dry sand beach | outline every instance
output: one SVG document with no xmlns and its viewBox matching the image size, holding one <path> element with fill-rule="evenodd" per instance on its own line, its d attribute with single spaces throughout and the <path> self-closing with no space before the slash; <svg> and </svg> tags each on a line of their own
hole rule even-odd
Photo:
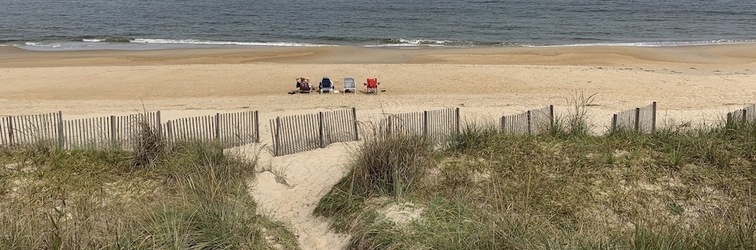
<svg viewBox="0 0 756 250">
<path fill-rule="evenodd" d="M 589 119 L 597 133 L 604 132 L 613 113 L 657 102 L 659 106 L 659 126 L 720 121 L 725 113 L 756 101 L 756 44 L 734 45 L 659 47 L 562 47 L 403 49 L 335 47 L 187 49 L 132 51 L 27 51 L 12 47 L 0 47 L 0 115 L 18 115 L 62 111 L 66 119 L 124 114 L 142 110 L 161 110 L 165 119 L 243 110 L 259 110 L 263 143 L 238 150 L 251 154 L 270 141 L 267 120 L 279 116 L 353 107 L 357 108 L 359 120 L 372 121 L 383 114 L 460 107 L 463 120 L 492 123 L 497 117 L 554 104 L 558 115 L 569 109 L 569 101 L 577 93 L 596 94 L 594 103 L 589 109 Z M 274 158 L 263 150 L 260 174 L 250 187 L 264 212 L 292 225 L 292 230 L 300 234 L 300 245 L 306 249 L 332 249 L 344 246 L 349 237 L 329 232 L 327 223 L 310 215 L 319 198 L 341 177 L 350 150 L 357 148 L 357 143 L 333 144 L 324 149 Z M 308 76 L 316 83 L 321 76 L 329 76 L 341 87 L 344 77 L 354 77 L 360 83 L 368 77 L 377 77 L 385 91 L 378 94 L 288 95 L 298 76 Z M 274 173 L 285 176 L 286 182 L 276 181 Z"/>
</svg>

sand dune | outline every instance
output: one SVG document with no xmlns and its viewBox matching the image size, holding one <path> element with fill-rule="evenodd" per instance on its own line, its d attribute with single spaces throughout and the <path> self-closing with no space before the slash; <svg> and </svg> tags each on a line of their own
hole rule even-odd
<svg viewBox="0 0 756 250">
<path fill-rule="evenodd" d="M 677 47 L 577 47 L 531 48 L 411 49 L 334 47 L 166 50 L 142 51 L 72 51 L 46 52 L 26 51 L 11 47 L 0 47 L 0 115 L 34 114 L 62 110 L 66 119 L 130 113 L 143 110 L 162 110 L 164 119 L 246 110 L 260 110 L 262 146 L 271 143 L 267 120 L 279 116 L 353 107 L 357 107 L 359 120 L 369 122 L 387 113 L 411 112 L 460 106 L 464 121 L 492 122 L 500 116 L 552 104 L 556 106 L 557 114 L 566 114 L 571 108 L 570 99 L 579 93 L 596 94 L 596 100 L 589 109 L 589 120 L 599 132 L 607 127 L 613 113 L 658 101 L 660 125 L 689 121 L 710 123 L 718 121 L 726 112 L 756 101 L 756 44 Z M 340 178 L 347 163 L 349 150 L 356 147 L 357 143 L 335 144 L 323 149 L 275 158 L 263 151 L 260 173 L 252 185 L 252 192 L 261 205 L 262 211 L 290 224 L 300 235 L 300 243 L 306 249 L 331 249 L 343 247 L 349 237 L 330 232 L 325 221 L 312 217 L 311 212 L 318 199 Z M 378 77 L 385 91 L 379 94 L 286 95 L 294 86 L 296 76 L 308 76 L 315 81 L 324 75 L 331 76 L 340 87 L 343 77 L 355 77 L 359 82 L 368 77 Z M 286 184 L 276 181 L 276 175 L 286 175 Z M 255 150 L 241 150 L 248 155 Z"/>
</svg>

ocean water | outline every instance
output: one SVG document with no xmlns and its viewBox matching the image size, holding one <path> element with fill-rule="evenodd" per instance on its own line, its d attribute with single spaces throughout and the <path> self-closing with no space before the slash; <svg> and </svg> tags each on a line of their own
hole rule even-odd
<svg viewBox="0 0 756 250">
<path fill-rule="evenodd" d="M 335 45 L 397 47 L 538 46 L 622 45 L 641 46 L 665 46 L 756 42 L 756 1 L 747 0 L 378 0 L 92 0 L 0 0 L 0 44 L 38 50 L 117 49 L 145 49 L 179 47 L 252 46 L 331 46 Z"/>
</svg>

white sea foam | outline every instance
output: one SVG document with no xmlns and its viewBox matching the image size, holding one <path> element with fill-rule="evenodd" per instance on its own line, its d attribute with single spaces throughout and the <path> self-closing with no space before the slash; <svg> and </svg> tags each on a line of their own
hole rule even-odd
<svg viewBox="0 0 756 250">
<path fill-rule="evenodd" d="M 399 39 L 391 39 L 397 42 L 392 42 L 381 44 L 372 44 L 364 45 L 364 47 L 436 47 L 453 46 L 457 46 L 461 43 L 447 40 L 440 40 L 418 39 L 405 39 L 401 38 Z"/>
<path fill-rule="evenodd" d="M 289 47 L 309 47 L 330 46 L 334 46 L 332 45 L 315 44 L 307 43 L 285 42 L 246 42 L 224 41 L 198 40 L 196 39 L 135 39 L 131 41 L 132 43 L 151 44 L 171 44 L 194 45 L 224 45 L 247 46 L 266 46 Z"/>
<path fill-rule="evenodd" d="M 591 43 L 575 44 L 553 45 L 527 45 L 527 47 L 579 47 L 602 46 L 612 46 L 635 47 L 662 47 L 685 46 L 717 45 L 734 44 L 739 44 L 756 43 L 756 40 L 739 40 L 721 39 L 716 40 L 698 41 L 669 41 L 647 42 L 629 42 L 607 43 Z"/>
<path fill-rule="evenodd" d="M 25 42 L 24 45 L 26 46 L 35 47 L 54 48 L 59 48 L 63 45 L 61 43 L 49 42 Z"/>
</svg>

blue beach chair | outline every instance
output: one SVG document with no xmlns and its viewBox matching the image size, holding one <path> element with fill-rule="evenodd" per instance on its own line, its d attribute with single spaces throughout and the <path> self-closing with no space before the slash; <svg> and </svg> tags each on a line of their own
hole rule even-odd
<svg viewBox="0 0 756 250">
<path fill-rule="evenodd" d="M 325 92 L 332 93 L 334 89 L 334 85 L 332 81 L 326 76 L 324 76 L 319 85 L 319 91 L 321 94 Z"/>
</svg>

